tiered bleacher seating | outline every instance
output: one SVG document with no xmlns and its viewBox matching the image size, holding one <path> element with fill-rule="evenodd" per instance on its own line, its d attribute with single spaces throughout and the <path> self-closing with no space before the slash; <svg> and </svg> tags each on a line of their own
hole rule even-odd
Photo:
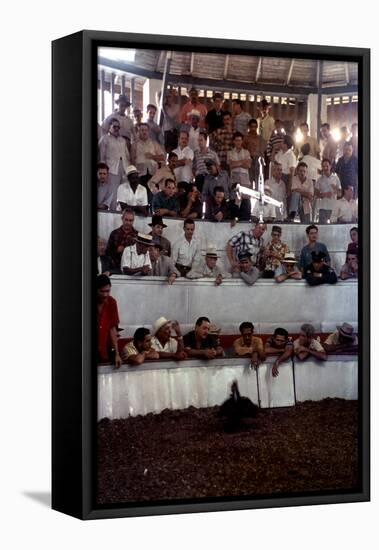
<svg viewBox="0 0 379 550">
<path fill-rule="evenodd" d="M 316 288 L 310 287 L 303 281 L 290 281 L 280 284 L 272 280 L 259 279 L 251 288 L 238 279 L 224 280 L 221 286 L 216 287 L 211 279 L 191 280 L 180 278 L 171 286 L 162 278 L 156 277 L 133 278 L 115 274 L 112 278 L 112 295 L 118 302 L 121 332 L 120 349 L 131 337 L 138 326 L 151 327 L 152 323 L 161 316 L 178 320 L 184 333 L 192 329 L 197 317 L 205 315 L 221 327 L 221 343 L 224 348 L 230 348 L 234 339 L 239 335 L 238 327 L 242 321 L 249 320 L 255 324 L 255 333 L 265 340 L 279 325 L 285 328 L 296 337 L 303 322 L 311 322 L 322 340 L 340 324 L 347 322 L 357 328 L 358 302 L 358 281 L 340 281 L 335 285 L 325 285 Z M 328 397 L 357 399 L 357 357 L 348 355 L 342 356 L 330 355 L 325 362 L 308 360 L 302 364 L 290 361 L 280 367 L 280 376 L 274 379 L 271 374 L 272 358 L 268 358 L 256 373 L 248 368 L 249 360 L 229 357 L 205 362 L 198 360 L 150 362 L 138 367 L 124 366 L 116 372 L 111 366 L 100 366 L 98 370 L 99 382 L 98 417 L 114 418 L 160 411 L 166 408 L 204 407 L 219 404 L 226 398 L 232 380 L 237 377 L 241 392 L 263 407 L 292 406 L 298 401 Z M 229 238 L 241 230 L 248 230 L 252 225 L 243 222 L 232 229 L 228 223 L 216 224 L 199 220 L 196 224 L 196 234 L 201 239 L 203 250 L 212 243 L 220 253 L 220 264 L 225 258 L 225 247 Z M 351 225 L 319 225 L 319 240 L 327 245 L 336 271 L 344 261 Z M 282 239 L 298 254 L 306 242 L 305 225 L 284 224 Z M 99 212 L 99 236 L 107 239 L 111 231 L 120 225 L 120 215 Z M 167 225 L 164 234 L 173 243 L 182 232 L 183 220 L 165 219 Z M 149 232 L 150 218 L 136 217 L 134 226 L 138 231 Z M 269 239 L 272 226 L 268 226 L 265 239 Z"/>
</svg>

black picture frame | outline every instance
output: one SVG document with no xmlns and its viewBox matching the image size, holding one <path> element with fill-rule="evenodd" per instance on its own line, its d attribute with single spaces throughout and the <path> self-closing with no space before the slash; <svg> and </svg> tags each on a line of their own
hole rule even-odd
<svg viewBox="0 0 379 550">
<path fill-rule="evenodd" d="M 53 221 L 53 277 L 52 436 L 52 509 L 83 519 L 90 519 L 274 507 L 366 501 L 370 499 L 370 346 L 369 338 L 370 300 L 370 231 L 370 53 L 368 49 L 166 36 L 93 31 L 86 30 L 54 41 L 52 46 L 53 144 L 53 195 L 52 199 Z M 199 502 L 168 503 L 99 507 L 95 506 L 94 491 L 96 476 L 95 454 L 96 442 L 96 372 L 93 348 L 96 332 L 93 298 L 95 265 L 96 207 L 93 188 L 96 153 L 96 96 L 97 48 L 102 45 L 120 47 L 172 49 L 190 49 L 194 51 L 265 54 L 281 56 L 356 61 L 359 68 L 359 107 L 360 135 L 359 146 L 361 195 L 364 199 L 359 201 L 359 219 L 362 245 L 359 290 L 359 322 L 360 330 L 359 353 L 359 434 L 361 486 L 359 491 L 316 495 L 261 498 L 245 498 Z"/>
</svg>

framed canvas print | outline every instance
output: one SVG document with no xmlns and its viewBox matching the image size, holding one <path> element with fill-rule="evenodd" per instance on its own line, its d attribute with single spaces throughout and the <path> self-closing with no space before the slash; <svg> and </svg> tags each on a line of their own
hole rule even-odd
<svg viewBox="0 0 379 550">
<path fill-rule="evenodd" d="M 369 50 L 349 48 L 84 31 L 53 42 L 53 508 L 83 519 L 363 501 L 369 500 L 369 125 L 370 111 Z"/>
</svg>

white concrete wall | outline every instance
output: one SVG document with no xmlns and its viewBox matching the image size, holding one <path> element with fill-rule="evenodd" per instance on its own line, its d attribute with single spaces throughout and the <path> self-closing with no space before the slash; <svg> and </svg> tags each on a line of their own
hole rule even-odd
<svg viewBox="0 0 379 550">
<path fill-rule="evenodd" d="M 341 281 L 334 285 L 323 285 L 319 287 L 311 287 L 303 281 L 290 281 L 279 284 L 268 280 L 260 279 L 250 288 L 242 281 L 233 279 L 225 280 L 220 286 L 216 287 L 213 280 L 203 279 L 192 281 L 180 278 L 172 285 L 168 285 L 163 278 L 153 277 L 145 277 L 142 285 L 140 280 L 119 275 L 112 277 L 112 296 L 117 300 L 121 327 L 125 329 L 121 336 L 132 336 L 138 326 L 149 326 L 161 316 L 178 320 L 184 331 L 192 328 L 197 318 L 204 315 L 222 327 L 222 333 L 236 334 L 240 323 L 245 320 L 253 321 L 257 333 L 267 333 L 277 326 L 283 326 L 291 332 L 297 332 L 303 322 L 312 322 L 318 332 L 323 331 L 322 322 L 328 323 L 328 331 L 335 330 L 335 325 L 344 322 L 357 323 L 357 281 Z"/>
<path fill-rule="evenodd" d="M 295 364 L 294 370 L 291 362 L 281 365 L 278 378 L 271 377 L 272 357 L 256 371 L 249 369 L 249 359 L 227 358 L 210 362 L 191 360 L 178 363 L 172 362 L 147 363 L 139 367 L 123 366 L 117 371 L 108 366 L 98 367 L 98 419 L 106 417 L 112 419 L 160 412 L 166 408 L 173 409 L 184 409 L 190 406 L 201 407 L 209 407 L 221 404 L 229 395 L 231 382 L 236 379 L 241 393 L 263 408 L 295 406 L 295 387 L 297 401 L 320 400 L 329 397 L 338 397 L 348 399 L 357 399 L 357 358 L 353 356 L 334 356 L 324 362 L 312 361 L 308 360 L 300 364 Z"/>
</svg>

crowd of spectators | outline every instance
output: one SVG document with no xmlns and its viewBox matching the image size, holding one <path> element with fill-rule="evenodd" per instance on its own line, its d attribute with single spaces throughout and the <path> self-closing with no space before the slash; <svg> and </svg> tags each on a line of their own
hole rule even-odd
<svg viewBox="0 0 379 550">
<path fill-rule="evenodd" d="M 327 123 L 322 124 L 320 140 L 310 136 L 307 122 L 300 125 L 300 143 L 284 131 L 282 121 L 272 119 L 267 100 L 260 101 L 260 116 L 256 119 L 251 117 L 240 100 L 232 100 L 232 113 L 224 108 L 223 95 L 215 92 L 212 109 L 208 110 L 199 99 L 197 91 L 192 88 L 188 103 L 180 107 L 174 92 L 164 97 L 162 124 L 157 124 L 157 106 L 147 105 L 145 120 L 141 109 L 133 108 L 133 120 L 127 113 L 132 104 L 124 94 L 118 97 L 116 110 L 103 121 L 97 169 L 98 210 L 121 213 L 122 225 L 110 233 L 107 240 L 98 238 L 97 280 L 98 332 L 98 362 L 112 361 L 118 369 L 123 362 L 135 365 L 154 359 L 217 358 L 226 354 L 220 343 L 220 329 L 213 326 L 207 317 L 199 317 L 192 331 L 183 336 L 178 322 L 161 317 L 149 329 L 139 326 L 131 341 L 119 351 L 117 304 L 111 296 L 111 274 L 122 274 L 133 277 L 162 277 L 170 286 L 179 278 L 191 279 L 212 278 L 217 286 L 229 279 L 240 279 L 250 287 L 259 279 L 271 279 L 276 282 L 304 280 L 308 285 L 335 284 L 340 280 L 359 278 L 358 227 L 352 229 L 345 262 L 338 274 L 333 268 L 327 245 L 318 241 L 318 223 L 353 223 L 357 221 L 358 160 L 357 127 L 352 128 L 352 140 L 345 131 L 343 143 L 335 143 Z M 248 320 L 240 325 L 241 336 L 233 343 L 234 355 L 250 357 L 254 369 L 270 354 L 278 355 L 271 370 L 274 377 L 279 374 L 279 365 L 295 355 L 300 361 L 312 356 L 324 361 L 328 352 L 356 350 L 357 338 L 352 326 L 345 322 L 321 344 L 311 324 L 304 324 L 297 338 L 292 339 L 285 328 L 279 326 L 265 343 L 254 332 L 254 325 Z M 251 230 L 237 232 L 225 245 L 227 264 L 220 267 L 218 250 L 208 243 L 204 247 L 196 232 L 197 221 L 202 219 L 217 223 L 227 221 L 233 226 L 240 221 L 252 221 Z M 307 224 L 306 235 L 308 241 L 297 256 L 285 242 L 285 222 L 292 223 L 296 221 Z M 282 203 L 282 208 L 252 200 L 236 186 L 257 189 L 261 158 L 265 158 L 264 179 L 264 194 Z M 167 226 L 164 218 L 183 218 L 183 232 L 172 243 L 162 234 Z M 149 234 L 138 232 L 134 226 L 135 214 L 151 218 Z M 266 222 L 273 223 L 268 239 Z"/>
<path fill-rule="evenodd" d="M 217 222 L 228 220 L 232 222 L 257 218 L 269 222 L 290 222 L 349 223 L 357 221 L 358 158 L 357 129 L 355 124 L 349 141 L 347 128 L 341 128 L 341 142 L 334 141 L 328 123 L 322 124 L 319 140 L 309 134 L 308 124 L 304 121 L 296 132 L 285 133 L 282 120 L 275 120 L 270 114 L 270 105 L 264 98 L 259 104 L 260 117 L 254 119 L 245 109 L 244 103 L 238 99 L 232 100 L 232 111 L 225 110 L 222 93 L 215 93 L 213 99 L 214 106 L 209 111 L 199 98 L 197 90 L 191 88 L 188 101 L 180 108 L 177 95 L 169 90 L 162 105 L 162 124 L 157 123 L 157 106 L 148 104 L 144 121 L 140 109 L 133 109 L 133 120 L 127 113 L 132 104 L 124 94 L 116 99 L 117 109 L 104 120 L 99 145 L 97 172 L 98 209 L 114 211 L 122 210 L 127 206 L 142 215 L 156 214 L 186 218 L 205 219 Z M 264 158 L 264 193 L 282 203 L 282 208 L 260 203 L 238 188 L 258 189 L 259 158 Z"/>
<path fill-rule="evenodd" d="M 348 323 L 336 326 L 336 330 L 321 341 L 312 324 L 306 323 L 301 326 L 299 334 L 293 339 L 285 328 L 279 327 L 263 341 L 261 337 L 254 335 L 254 324 L 247 320 L 239 325 L 240 337 L 233 340 L 231 350 L 222 345 L 220 337 L 221 329 L 212 323 L 208 317 L 202 316 L 197 319 L 193 329 L 183 335 L 180 325 L 177 321 L 171 321 L 162 316 L 152 323 L 151 329 L 140 327 L 136 329 L 132 339 L 119 350 L 117 334 L 119 319 L 116 301 L 110 296 L 111 288 L 111 280 L 105 274 L 97 277 L 98 339 L 98 362 L 113 361 L 116 368 L 120 367 L 122 362 L 132 365 L 141 365 L 147 360 L 162 359 L 179 361 L 192 358 L 208 360 L 229 356 L 250 358 L 251 368 L 257 369 L 267 356 L 276 356 L 271 370 L 274 377 L 279 375 L 279 365 L 295 356 L 300 362 L 310 357 L 325 361 L 328 353 L 358 353 L 358 338 L 352 326 Z"/>
</svg>

